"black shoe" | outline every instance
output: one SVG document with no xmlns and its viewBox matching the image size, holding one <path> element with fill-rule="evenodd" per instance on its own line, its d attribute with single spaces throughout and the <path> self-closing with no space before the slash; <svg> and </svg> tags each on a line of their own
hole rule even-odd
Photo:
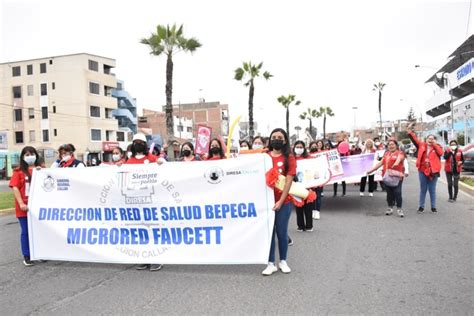
<svg viewBox="0 0 474 316">
<path fill-rule="evenodd" d="M 449 198 L 448 201 L 449 202 L 451 203 L 455 201 L 451 198 Z"/>
<path fill-rule="evenodd" d="M 293 241 L 289 236 L 288 241 L 288 246 L 291 246 L 295 243 Z"/>
<path fill-rule="evenodd" d="M 420 207 L 419 208 L 417 212 L 419 213 L 423 213 L 424 212 L 424 208 Z"/>
<path fill-rule="evenodd" d="M 342 197 L 346 196 L 346 193 L 344 193 L 343 192 Z"/>
<path fill-rule="evenodd" d="M 136 266 L 136 270 L 144 270 L 149 269 L 151 265 L 149 264 L 144 264 Z"/>
<path fill-rule="evenodd" d="M 30 256 L 24 256 L 23 264 L 26 266 L 34 266 L 34 262 L 30 260 Z"/>
<path fill-rule="evenodd" d="M 431 211 L 435 213 L 437 212 L 437 209 L 435 208 L 431 208 Z"/>
<path fill-rule="evenodd" d="M 457 198 L 458 197 L 455 197 L 451 200 L 454 202 L 456 202 Z"/>
<path fill-rule="evenodd" d="M 149 265 L 150 267 L 150 269 L 148 270 L 153 271 L 158 271 L 162 269 L 163 265 L 161 264 L 153 264 Z"/>
</svg>

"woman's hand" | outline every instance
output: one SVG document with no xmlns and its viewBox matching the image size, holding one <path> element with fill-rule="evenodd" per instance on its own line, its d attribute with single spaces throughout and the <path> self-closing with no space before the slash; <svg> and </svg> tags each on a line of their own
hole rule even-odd
<svg viewBox="0 0 474 316">
<path fill-rule="evenodd" d="M 26 204 L 22 203 L 18 205 L 20 206 L 20 208 L 22 211 L 27 212 L 28 210 L 28 206 Z"/>
<path fill-rule="evenodd" d="M 280 201 L 277 201 L 272 209 L 274 211 L 279 211 L 283 204 L 283 202 L 279 200 Z"/>
</svg>

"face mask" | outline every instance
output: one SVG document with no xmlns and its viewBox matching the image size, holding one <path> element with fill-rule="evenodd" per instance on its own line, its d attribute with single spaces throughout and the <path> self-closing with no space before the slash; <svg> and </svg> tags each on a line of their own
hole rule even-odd
<svg viewBox="0 0 474 316">
<path fill-rule="evenodd" d="M 263 147 L 263 145 L 259 144 L 254 144 L 253 147 L 255 149 L 262 149 Z"/>
<path fill-rule="evenodd" d="M 380 142 L 375 142 L 375 145 L 378 146 L 380 145 Z"/>
<path fill-rule="evenodd" d="M 185 157 L 189 157 L 191 154 L 191 150 L 183 150 L 183 154 Z"/>
<path fill-rule="evenodd" d="M 295 154 L 298 155 L 302 155 L 304 153 L 304 149 L 302 148 L 295 148 Z"/>
<path fill-rule="evenodd" d="M 454 151 L 458 148 L 457 147 L 456 145 L 453 145 L 449 147 L 452 149 L 450 150 Z"/>
<path fill-rule="evenodd" d="M 272 140 L 270 144 L 272 148 L 276 150 L 280 150 L 284 147 L 284 143 L 283 140 L 275 139 L 273 140 Z"/>
<path fill-rule="evenodd" d="M 242 149 L 240 150 L 248 150 L 250 149 L 246 146 L 244 146 L 240 148 Z"/>
<path fill-rule="evenodd" d="M 112 157 L 113 161 L 119 161 L 121 159 L 121 155 L 119 154 L 113 154 Z"/>
<path fill-rule="evenodd" d="M 136 143 L 133 145 L 136 152 L 139 153 L 144 153 L 146 148 L 144 144 L 140 143 Z"/>
<path fill-rule="evenodd" d="M 212 147 L 214 148 L 211 148 L 211 153 L 214 155 L 216 155 L 220 153 L 220 148 L 216 147 Z"/>
<path fill-rule="evenodd" d="M 145 157 L 145 155 L 141 154 L 136 154 L 135 157 L 137 159 L 141 159 Z"/>
<path fill-rule="evenodd" d="M 66 162 L 70 160 L 71 158 L 71 156 L 70 155 L 66 155 L 62 157 L 62 161 Z"/>
<path fill-rule="evenodd" d="M 34 155 L 30 156 L 24 156 L 23 160 L 30 166 L 34 164 L 36 160 L 36 156 Z"/>
<path fill-rule="evenodd" d="M 127 157 L 130 158 L 132 157 L 132 152 L 127 152 Z"/>
<path fill-rule="evenodd" d="M 317 152 L 317 148 L 313 147 L 311 149 L 310 147 L 310 152 L 313 153 Z"/>
</svg>

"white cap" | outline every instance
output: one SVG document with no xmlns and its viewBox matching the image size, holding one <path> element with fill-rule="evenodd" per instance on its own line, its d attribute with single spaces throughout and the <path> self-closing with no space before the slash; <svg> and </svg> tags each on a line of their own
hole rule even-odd
<svg viewBox="0 0 474 316">
<path fill-rule="evenodd" d="M 136 140 L 140 140 L 146 143 L 147 141 L 145 135 L 141 133 L 138 133 L 134 135 L 133 138 L 132 142 Z"/>
</svg>

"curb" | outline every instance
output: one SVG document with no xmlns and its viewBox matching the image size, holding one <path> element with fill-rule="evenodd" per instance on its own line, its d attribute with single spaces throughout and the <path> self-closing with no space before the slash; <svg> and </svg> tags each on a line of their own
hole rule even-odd
<svg viewBox="0 0 474 316">
<path fill-rule="evenodd" d="M 466 184 L 461 181 L 459 181 L 459 189 L 464 192 L 470 195 L 474 195 L 474 187 L 470 186 Z"/>
<path fill-rule="evenodd" d="M 7 209 L 1 209 L 0 212 L 0 216 L 3 216 L 13 214 L 15 213 L 15 208 L 11 208 Z"/>
</svg>

